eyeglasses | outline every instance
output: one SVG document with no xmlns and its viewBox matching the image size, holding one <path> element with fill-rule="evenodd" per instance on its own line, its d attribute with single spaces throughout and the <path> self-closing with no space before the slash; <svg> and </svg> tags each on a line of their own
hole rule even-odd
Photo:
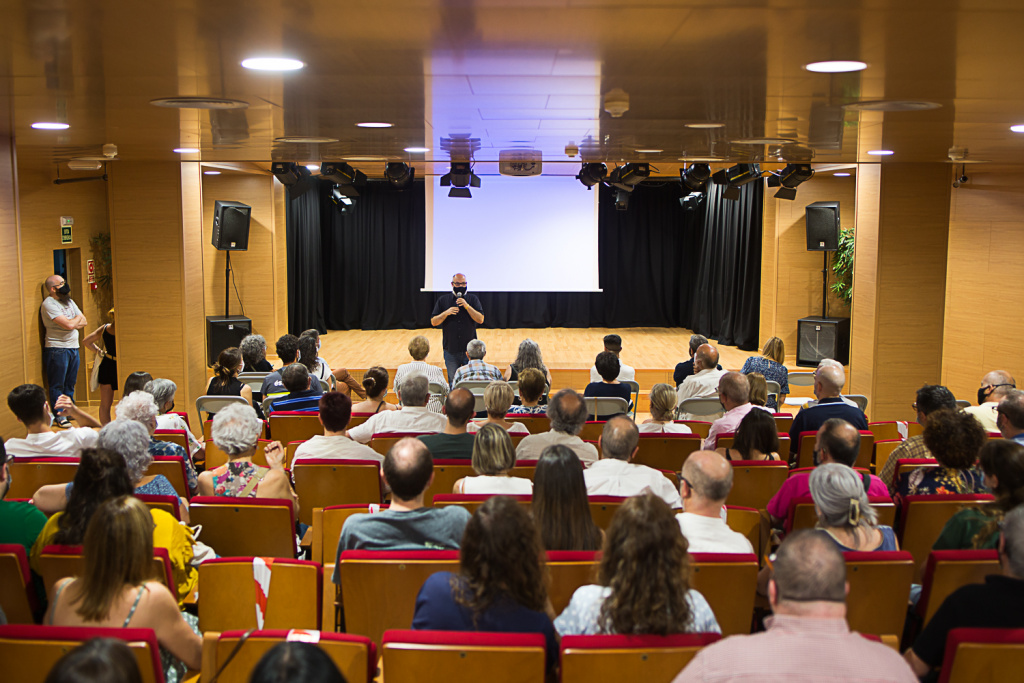
<svg viewBox="0 0 1024 683">
<path fill-rule="evenodd" d="M 911 406 L 913 410 L 917 411 L 918 410 L 918 406 L 916 402 L 913 402 Z"/>
<path fill-rule="evenodd" d="M 681 483 L 685 483 L 688 487 L 692 489 L 692 485 L 686 478 L 682 476 L 681 470 L 678 474 Z"/>
<path fill-rule="evenodd" d="M 454 285 L 466 285 L 467 283 L 467 281 L 460 281 L 462 282 L 456 281 L 452 281 L 451 284 Z"/>
</svg>

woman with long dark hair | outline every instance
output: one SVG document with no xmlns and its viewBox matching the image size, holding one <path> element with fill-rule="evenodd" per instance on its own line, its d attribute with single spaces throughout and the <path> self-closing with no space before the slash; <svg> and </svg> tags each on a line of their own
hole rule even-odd
<svg viewBox="0 0 1024 683">
<path fill-rule="evenodd" d="M 583 468 L 577 455 L 568 446 L 554 445 L 546 448 L 542 453 L 536 468 L 531 508 L 534 521 L 540 533 L 545 550 L 578 551 L 600 550 L 603 538 L 602 532 L 592 520 L 583 473 Z"/>
<path fill-rule="evenodd" d="M 750 410 L 742 419 L 736 433 L 732 449 L 722 447 L 715 449 L 728 460 L 780 460 L 779 452 L 780 444 L 778 436 L 778 427 L 774 418 L 769 412 L 762 410 Z"/>
<path fill-rule="evenodd" d="M 232 396 L 242 396 L 252 405 L 252 389 L 238 379 L 238 375 L 246 369 L 241 352 L 237 347 L 230 347 L 219 353 L 217 361 L 213 367 L 214 375 L 208 384 L 205 395 Z M 214 413 L 208 413 L 208 419 L 212 419 Z"/>
</svg>

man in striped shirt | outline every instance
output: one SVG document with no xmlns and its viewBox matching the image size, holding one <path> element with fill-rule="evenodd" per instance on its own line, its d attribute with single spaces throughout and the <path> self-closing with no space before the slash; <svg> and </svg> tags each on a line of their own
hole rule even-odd
<svg viewBox="0 0 1024 683">
<path fill-rule="evenodd" d="M 281 372 L 282 382 L 289 393 L 282 397 L 271 402 L 269 408 L 270 413 L 283 411 L 300 412 L 319 412 L 319 400 L 321 393 L 318 379 L 318 384 L 316 389 L 311 388 L 313 378 L 306 367 L 298 363 L 294 363 L 283 368 Z"/>
</svg>

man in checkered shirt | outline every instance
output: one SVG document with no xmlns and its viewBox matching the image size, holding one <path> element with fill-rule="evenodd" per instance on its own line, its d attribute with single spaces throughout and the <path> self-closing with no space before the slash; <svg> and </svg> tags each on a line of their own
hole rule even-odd
<svg viewBox="0 0 1024 683">
<path fill-rule="evenodd" d="M 496 366 L 485 363 L 483 359 L 486 354 L 486 346 L 482 340 L 474 339 L 468 343 L 466 351 L 469 362 L 457 370 L 451 384 L 454 388 L 460 381 L 504 381 L 500 371 Z"/>
</svg>

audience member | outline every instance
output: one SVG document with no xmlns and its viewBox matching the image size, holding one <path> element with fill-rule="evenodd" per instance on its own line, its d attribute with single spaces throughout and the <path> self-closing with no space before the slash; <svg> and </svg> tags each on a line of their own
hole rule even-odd
<svg viewBox="0 0 1024 683">
<path fill-rule="evenodd" d="M 260 393 L 264 400 L 268 397 L 277 397 L 284 394 L 288 391 L 283 382 L 282 373 L 285 367 L 298 362 L 299 346 L 299 338 L 288 333 L 279 338 L 276 344 L 276 351 L 282 366 L 264 378 Z M 324 392 L 318 381 L 312 388 L 319 394 Z"/>
<path fill-rule="evenodd" d="M 340 556 L 344 550 L 397 550 L 458 549 L 470 514 L 460 506 L 424 507 L 424 494 L 434 480 L 433 460 L 426 446 L 414 438 L 403 438 L 393 445 L 385 457 L 383 468 L 384 478 L 392 493 L 392 501 L 389 507 L 376 513 L 352 515 L 345 521 L 338 544 L 335 569 L 332 579 L 335 584 L 340 584 Z"/>
<path fill-rule="evenodd" d="M 136 391 L 144 390 L 145 385 L 154 379 L 148 372 L 138 371 L 131 373 L 126 379 L 122 391 L 122 398 L 127 396 Z"/>
<path fill-rule="evenodd" d="M 239 344 L 239 348 L 243 356 L 243 360 L 246 368 L 251 372 L 262 372 L 269 373 L 273 371 L 273 367 L 270 362 L 266 359 L 266 352 L 267 348 L 265 339 L 262 335 L 256 334 L 250 334 L 243 338 Z"/>
<path fill-rule="evenodd" d="M 572 450 L 562 444 L 545 448 L 536 466 L 531 507 L 533 519 L 540 532 L 543 545 L 546 550 L 575 551 L 592 551 L 600 549 L 603 539 L 603 533 L 593 522 L 580 460 Z"/>
<path fill-rule="evenodd" d="M 690 336 L 688 346 L 689 360 L 676 364 L 673 375 L 673 383 L 676 388 L 688 377 L 694 375 L 694 357 L 697 349 L 701 346 L 710 343 L 706 336 L 695 334 Z M 721 365 L 716 368 L 722 370 Z"/>
<path fill-rule="evenodd" d="M 187 668 L 200 669 L 202 642 L 195 625 L 195 617 L 180 613 L 176 598 L 160 582 L 151 580 L 154 525 L 150 510 L 139 500 L 126 494 L 105 501 L 98 506 L 87 525 L 83 541 L 83 571 L 79 577 L 61 579 L 56 583 L 46 623 L 58 626 L 127 627 L 153 629 L 158 643 L 177 660 L 165 663 L 165 680 L 180 681 Z"/>
<path fill-rule="evenodd" d="M 904 656 L 917 675 L 923 677 L 942 664 L 948 633 L 955 628 L 1024 628 L 1024 507 L 1018 507 L 1004 515 L 998 545 L 998 552 L 1002 574 L 986 576 L 984 584 L 973 583 L 962 586 L 946 598 L 910 649 L 905 652 Z"/>
<path fill-rule="evenodd" d="M 319 344 L 318 331 L 314 329 L 305 331 L 298 336 L 298 351 L 296 359 L 296 363 L 305 367 L 313 380 L 318 383 L 322 380 L 328 383 L 328 378 L 333 376 L 329 364 L 323 359 L 319 357 Z M 349 390 L 346 385 L 345 390 Z"/>
<path fill-rule="evenodd" d="M 284 683 L 288 682 L 315 683 L 347 683 L 346 679 L 329 655 L 315 644 L 307 642 L 284 641 L 275 645 L 261 657 L 252 672 L 249 683 Z"/>
<path fill-rule="evenodd" d="M 977 393 L 978 406 L 968 406 L 962 410 L 976 418 L 986 432 L 995 432 L 999 431 L 997 424 L 997 409 L 999 404 L 1010 392 L 1016 388 L 1014 379 L 1006 370 L 996 370 L 986 374 L 981 381 L 981 385 Z"/>
<path fill-rule="evenodd" d="M 453 488 L 453 493 L 462 494 L 493 494 L 532 495 L 533 485 L 530 479 L 510 476 L 515 463 L 515 452 L 508 432 L 497 424 L 487 424 L 480 429 L 476 436 L 472 452 L 472 467 L 477 476 L 465 477 L 456 481 Z"/>
<path fill-rule="evenodd" d="M 402 410 L 378 412 L 363 423 L 348 430 L 348 436 L 354 440 L 364 444 L 369 442 L 374 434 L 391 432 L 402 433 L 436 433 L 444 430 L 447 422 L 444 416 L 429 411 L 426 406 L 430 397 L 427 377 L 421 375 L 406 376 L 398 391 L 398 395 L 403 404 Z"/>
<path fill-rule="evenodd" d="M 502 428 L 510 434 L 521 435 L 526 435 L 530 433 L 528 428 L 522 422 L 509 421 L 505 419 L 514 401 L 514 392 L 509 383 L 502 380 L 489 383 L 484 392 L 484 403 L 487 416 L 484 420 L 471 422 L 467 426 L 467 430 L 471 433 L 475 433 L 486 424 L 493 424 Z"/>
<path fill-rule="evenodd" d="M 46 515 L 35 506 L 30 503 L 4 500 L 10 488 L 12 480 L 9 465 L 11 457 L 6 451 L 2 441 L 0 441 L 0 544 L 15 544 L 23 546 L 28 554 L 47 521 Z"/>
<path fill-rule="evenodd" d="M 555 672 L 558 658 L 558 645 L 550 617 L 544 612 L 548 602 L 546 584 L 546 567 L 543 561 L 540 537 L 526 509 L 507 496 L 495 496 L 488 499 L 473 515 L 465 526 L 458 573 L 438 572 L 427 579 L 417 596 L 412 628 L 425 630 L 542 633 L 546 639 L 548 673 Z"/>
<path fill-rule="evenodd" d="M 425 375 L 429 382 L 442 386 L 442 393 L 432 393 L 427 407 L 431 412 L 440 413 L 442 408 L 442 401 L 449 390 L 449 386 L 442 369 L 425 361 L 430 351 L 429 341 L 426 336 L 418 335 L 409 342 L 408 349 L 413 362 L 400 365 L 396 371 L 394 381 L 394 389 L 397 393 L 399 388 L 406 377 L 417 374 Z"/>
<path fill-rule="evenodd" d="M 516 447 L 517 460 L 537 460 L 545 448 L 552 445 L 564 445 L 573 450 L 585 466 L 596 462 L 598 458 L 597 449 L 591 444 L 585 442 L 578 436 L 587 419 L 587 409 L 582 397 L 572 389 L 562 389 L 551 398 L 547 411 L 551 426 L 549 432 L 527 435 Z"/>
<path fill-rule="evenodd" d="M 363 401 L 352 405 L 352 413 L 364 415 L 369 414 L 375 414 L 382 411 L 398 410 L 399 406 L 385 402 L 389 377 L 387 370 L 380 366 L 373 366 L 364 373 L 362 382 L 367 398 Z"/>
<path fill-rule="evenodd" d="M 718 388 L 719 399 L 725 412 L 723 416 L 712 423 L 708 436 L 705 440 L 704 449 L 713 450 L 717 447 L 718 434 L 734 433 L 745 416 L 754 409 L 769 412 L 749 402 L 749 384 L 746 376 L 736 372 L 726 372 L 720 378 Z"/>
<path fill-rule="evenodd" d="M 815 405 L 803 408 L 796 416 L 790 430 L 790 463 L 794 463 L 799 453 L 799 437 L 802 432 L 815 431 L 828 419 L 837 418 L 844 420 L 859 430 L 867 430 L 868 426 L 863 411 L 845 402 L 839 395 L 845 383 L 845 372 L 841 366 L 825 365 L 815 370 L 813 391 L 818 400 Z"/>
<path fill-rule="evenodd" d="M 520 374 L 527 368 L 535 369 L 541 373 L 548 385 L 552 384 L 552 379 L 550 373 L 543 362 L 539 344 L 531 339 L 526 338 L 519 345 L 516 358 L 503 373 L 503 378 L 510 382 L 520 380 Z"/>
<path fill-rule="evenodd" d="M 984 482 L 994 495 L 994 502 L 982 506 L 965 508 L 956 513 L 946 524 L 933 546 L 933 550 L 976 549 L 996 549 L 998 540 L 999 524 L 1006 513 L 1024 503 L 1024 446 L 1014 441 L 998 439 L 988 441 L 981 449 L 979 455 L 979 465 L 984 475 Z"/>
<path fill-rule="evenodd" d="M 900 496 L 931 494 L 958 494 L 987 492 L 983 474 L 976 464 L 979 452 L 986 441 L 986 435 L 977 420 L 964 412 L 941 409 L 930 414 L 923 432 L 925 444 L 938 462 L 939 466 L 934 468 L 919 468 L 900 476 L 897 489 Z"/>
<path fill-rule="evenodd" d="M 220 352 L 213 368 L 214 376 L 210 379 L 204 395 L 227 396 L 240 396 L 251 404 L 253 392 L 251 388 L 239 380 L 238 376 L 245 368 L 241 353 L 236 347 L 230 347 Z M 208 417 L 212 419 L 215 413 L 208 413 Z M 264 391 L 260 393 L 264 398 L 268 395 Z M 265 380 L 264 390 L 268 387 Z"/>
<path fill-rule="evenodd" d="M 997 410 L 997 427 L 1004 439 L 1013 440 L 1024 445 L 1024 391 L 1013 390 L 1001 401 Z"/>
<path fill-rule="evenodd" d="M 781 387 L 779 396 L 769 396 L 766 407 L 776 412 L 784 402 L 786 396 L 789 392 L 788 377 L 788 371 L 785 365 L 785 348 L 784 341 L 778 337 L 771 337 L 765 343 L 760 355 L 747 358 L 741 370 L 741 374 L 760 373 L 766 381 L 773 381 L 778 383 Z"/>
<path fill-rule="evenodd" d="M 484 322 L 483 308 L 476 294 L 467 293 L 468 282 L 464 274 L 456 273 L 452 280 L 452 294 L 442 294 L 435 303 L 430 322 L 433 327 L 441 327 L 443 354 L 448 376 L 453 387 L 456 383 L 455 378 L 458 369 L 468 363 L 467 346 L 471 340 L 476 339 L 476 328 Z"/>
<path fill-rule="evenodd" d="M 474 434 L 467 432 L 467 424 L 474 414 L 475 397 L 469 390 L 462 388 L 449 392 L 444 403 L 443 410 L 447 423 L 441 432 L 418 437 L 428 448 L 432 456 L 438 459 L 450 459 L 471 460 L 474 449 Z"/>
<path fill-rule="evenodd" d="M 188 452 L 193 461 L 203 461 L 205 457 L 205 446 L 202 441 L 193 435 L 185 419 L 179 414 L 174 412 L 177 385 L 169 379 L 158 378 L 146 383 L 143 390 L 153 395 L 158 409 L 158 415 L 156 419 L 156 430 L 184 430 L 189 446 Z"/>
<path fill-rule="evenodd" d="M 917 434 L 908 438 L 893 450 L 878 476 L 885 482 L 889 488 L 890 495 L 894 495 L 897 487 L 895 476 L 896 465 L 900 459 L 934 458 L 925 444 L 923 434 Z M 924 427 L 927 423 L 928 415 L 940 409 L 957 410 L 955 399 L 952 393 L 943 385 L 925 385 L 916 392 L 916 402 L 912 406 L 917 413 L 917 422 Z"/>
<path fill-rule="evenodd" d="M 283 397 L 271 400 L 268 409 L 268 413 L 281 412 L 317 412 L 319 404 L 319 399 L 323 392 L 318 379 L 310 374 L 307 367 L 301 363 L 295 363 L 282 369 L 281 374 L 284 387 L 289 391 Z M 313 389 L 314 383 L 318 385 Z"/>
<path fill-rule="evenodd" d="M 527 368 L 518 373 L 518 383 L 519 397 L 518 402 L 509 407 L 508 412 L 512 414 L 541 415 L 546 415 L 546 406 L 540 403 L 549 384 L 542 372 L 534 368 Z"/>
<path fill-rule="evenodd" d="M 607 421 L 599 438 L 600 459 L 583 472 L 588 495 L 634 496 L 649 491 L 663 499 L 668 505 L 678 508 L 682 504 L 679 493 L 668 479 L 659 471 L 650 467 L 632 462 L 639 450 L 639 432 L 636 425 L 628 416 L 619 415 Z"/>
<path fill-rule="evenodd" d="M 118 420 L 129 420 L 141 424 L 147 431 L 147 451 L 152 461 L 152 456 L 164 456 L 181 457 L 185 465 L 187 483 L 190 493 L 195 494 L 198 488 L 198 474 L 191 459 L 183 447 L 170 441 L 156 440 L 153 435 L 157 427 L 157 406 L 151 394 L 144 391 L 137 391 L 122 399 L 117 405 L 116 414 Z M 165 495 L 162 493 L 142 491 L 139 493 L 153 493 L 153 495 Z M 102 447 L 103 431 L 101 430 L 99 442 Z"/>
<path fill-rule="evenodd" d="M 822 358 L 819 362 L 816 369 L 820 369 L 826 367 L 833 367 L 842 370 L 843 381 L 845 386 L 845 368 L 843 364 L 836 360 L 829 358 Z M 841 401 L 852 407 L 859 408 L 858 404 L 844 395 L 840 394 Z M 805 408 L 812 407 L 818 405 L 818 400 L 809 400 L 800 407 L 801 412 Z M 839 390 L 842 391 L 842 386 Z"/>
<path fill-rule="evenodd" d="M 623 398 L 626 402 L 626 412 L 632 409 L 632 386 L 620 382 L 617 378 L 619 374 L 619 362 L 616 354 L 609 351 L 599 353 L 594 364 L 601 379 L 597 381 L 593 381 L 585 387 L 584 397 L 603 398 Z M 605 421 L 617 414 L 621 414 L 623 410 L 611 413 L 598 414 L 595 418 L 599 421 Z"/>
<path fill-rule="evenodd" d="M 56 274 L 46 278 L 45 287 L 48 295 L 40 305 L 40 314 L 45 330 L 43 362 L 46 371 L 50 406 L 56 406 L 60 396 L 65 395 L 73 402 L 80 360 L 79 343 L 79 330 L 89 325 L 87 319 L 70 296 L 70 287 L 62 276 Z M 57 425 L 63 429 L 71 426 L 67 416 L 58 411 L 56 418 Z"/>
<path fill-rule="evenodd" d="M 767 460 L 775 461 L 780 460 L 779 450 L 780 442 L 778 435 L 778 427 L 774 417 L 765 410 L 751 410 L 742 418 L 736 431 L 733 447 L 729 448 L 720 447 L 715 450 L 729 461 L 756 460 L 762 461 Z"/>
<path fill-rule="evenodd" d="M 345 432 L 351 417 L 351 398 L 340 391 L 328 391 L 319 398 L 318 405 L 319 410 L 318 417 L 324 429 L 324 435 L 315 435 L 298 446 L 294 458 L 312 458 L 354 460 L 373 460 L 383 463 L 383 457 L 371 448 L 356 442 L 346 436 Z"/>
<path fill-rule="evenodd" d="M 627 499 L 615 514 L 608 529 L 598 570 L 598 584 L 582 586 L 575 591 L 568 606 L 553 622 L 560 636 L 581 634 L 666 635 L 693 632 L 721 632 L 716 618 L 704 597 L 689 585 L 691 559 L 687 551 L 688 545 L 668 505 L 651 493 Z"/>
<path fill-rule="evenodd" d="M 706 398 L 716 396 L 720 379 L 724 375 L 724 371 L 717 369 L 719 354 L 715 347 L 705 344 L 698 348 L 694 356 L 694 365 L 695 373 L 686 378 L 677 388 L 677 396 L 681 411 L 683 401 L 690 398 Z M 704 416 L 697 416 L 681 412 L 680 419 L 704 419 Z"/>
<path fill-rule="evenodd" d="M 455 374 L 451 384 L 453 388 L 463 381 L 472 381 L 476 382 L 489 381 L 503 381 L 501 374 L 498 368 L 482 361 L 486 354 L 486 345 L 482 340 L 474 339 L 468 343 L 465 354 L 468 359 L 467 363 L 459 367 Z"/>
<path fill-rule="evenodd" d="M 105 425 L 111 421 L 111 407 L 113 403 L 114 394 L 118 389 L 118 383 L 116 353 L 116 343 L 114 319 L 115 309 L 111 308 L 108 312 L 109 323 L 103 324 L 84 338 L 82 342 L 83 347 L 91 349 L 96 352 L 99 365 L 97 372 L 97 381 L 101 400 L 99 410 L 101 424 Z M 102 347 L 97 343 L 102 338 Z"/>
<path fill-rule="evenodd" d="M 733 483 L 733 468 L 720 454 L 710 451 L 698 451 L 687 458 L 681 471 L 680 490 L 684 512 L 675 515 L 691 552 L 710 553 L 754 553 L 754 549 L 747 537 L 730 529 L 723 518 L 723 509 Z"/>
<path fill-rule="evenodd" d="M 55 663 L 43 683 L 143 683 L 138 664 L 132 650 L 125 641 L 118 638 L 107 638 L 93 637 L 64 655 Z"/>
<path fill-rule="evenodd" d="M 768 401 L 767 383 L 763 375 L 757 372 L 754 372 L 744 375 L 747 379 L 749 387 L 748 399 L 751 404 L 761 407 L 765 407 Z"/>
<path fill-rule="evenodd" d="M 825 681 L 915 683 L 917 679 L 896 651 L 881 643 L 871 641 L 850 630 L 846 620 L 846 567 L 842 553 L 824 533 L 814 530 L 802 530 L 789 534 L 778 550 L 768 585 L 768 598 L 774 616 L 765 620 L 766 631 L 750 635 L 734 635 L 702 649 L 672 683 L 748 681 L 767 683 L 791 683 L 795 681 Z"/>
<path fill-rule="evenodd" d="M 622 341 L 620 335 L 616 334 L 608 334 L 603 339 L 604 351 L 613 353 L 618 360 L 621 353 L 622 347 Z M 620 382 L 631 381 L 635 381 L 635 369 L 621 362 L 621 358 L 619 361 L 619 372 L 615 379 Z M 595 364 L 591 369 L 590 374 L 590 383 L 596 383 L 603 380 Z"/>
<path fill-rule="evenodd" d="M 640 433 L 656 433 L 687 434 L 692 433 L 688 425 L 675 423 L 674 421 L 678 399 L 675 389 L 664 383 L 658 383 L 653 386 L 649 392 L 649 408 L 652 417 L 638 426 Z"/>
<path fill-rule="evenodd" d="M 856 461 L 860 446 L 860 434 L 850 423 L 838 418 L 830 418 L 819 427 L 815 436 L 814 461 L 816 466 L 832 462 L 852 468 Z M 794 499 L 809 496 L 810 492 L 809 480 L 811 472 L 805 471 L 792 472 L 768 504 L 767 509 L 774 527 L 781 528 L 788 515 L 790 504 Z M 888 496 L 888 490 L 884 483 L 876 476 L 863 473 L 860 476 L 868 496 Z"/>
<path fill-rule="evenodd" d="M 55 431 L 51 428 L 54 420 L 44 389 L 36 384 L 23 384 L 12 389 L 7 398 L 8 406 L 19 422 L 25 426 L 28 434 L 23 438 L 9 438 L 5 444 L 9 457 L 54 456 L 78 457 L 82 449 L 96 445 L 97 432 L 89 427 L 79 427 Z M 98 427 L 99 423 L 76 407 L 67 396 L 59 396 L 55 409 L 64 410 L 73 415 L 80 424 L 91 424 Z"/>
<path fill-rule="evenodd" d="M 893 530 L 890 526 L 877 524 L 878 515 L 875 509 L 871 507 L 861 477 L 849 467 L 835 463 L 826 463 L 815 468 L 810 474 L 809 487 L 818 518 L 817 527 L 827 533 L 842 551 L 894 551 L 899 549 Z"/>
</svg>

